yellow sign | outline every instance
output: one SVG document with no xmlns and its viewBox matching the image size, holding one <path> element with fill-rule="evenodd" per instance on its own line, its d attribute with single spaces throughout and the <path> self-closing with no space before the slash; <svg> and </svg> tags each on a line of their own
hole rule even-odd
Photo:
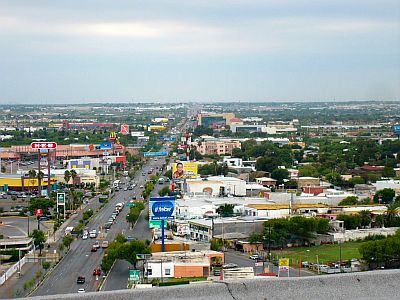
<svg viewBox="0 0 400 300">
<path fill-rule="evenodd" d="M 198 163 L 184 162 L 178 162 L 172 164 L 172 168 L 173 178 L 181 178 L 183 179 L 196 178 L 198 173 Z"/>
<path fill-rule="evenodd" d="M 279 270 L 289 270 L 289 258 L 280 258 L 279 261 Z"/>
</svg>

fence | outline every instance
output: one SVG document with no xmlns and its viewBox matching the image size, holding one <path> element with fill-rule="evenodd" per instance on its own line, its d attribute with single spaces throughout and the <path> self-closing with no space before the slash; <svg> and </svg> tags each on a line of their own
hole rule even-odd
<svg viewBox="0 0 400 300">
<path fill-rule="evenodd" d="M 26 262 L 26 258 L 24 257 L 19 261 L 17 262 L 8 269 L 0 278 L 0 285 L 4 284 L 6 280 L 10 278 L 15 272 L 20 271 Z"/>
</svg>

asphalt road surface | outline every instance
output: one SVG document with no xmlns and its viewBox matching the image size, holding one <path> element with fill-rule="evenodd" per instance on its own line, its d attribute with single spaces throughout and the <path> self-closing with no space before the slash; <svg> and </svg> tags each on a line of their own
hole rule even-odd
<svg viewBox="0 0 400 300">
<path fill-rule="evenodd" d="M 72 293 L 76 293 L 80 288 L 84 288 L 86 292 L 95 291 L 98 287 L 100 283 L 100 279 L 92 275 L 94 269 L 99 267 L 105 251 L 101 248 L 96 252 L 91 252 L 92 245 L 95 240 L 103 241 L 100 238 L 83 240 L 80 238 L 72 243 L 70 251 L 53 271 L 47 279 L 33 294 L 33 296 Z M 115 204 L 119 202 L 127 202 L 133 199 L 133 196 L 140 195 L 141 190 L 140 187 L 150 175 L 146 174 L 150 168 L 163 165 L 164 160 L 149 160 L 143 167 L 141 172 L 138 172 L 134 180 L 137 184 L 133 190 L 124 191 L 122 187 L 102 210 L 92 219 L 88 225 L 89 230 L 94 229 L 99 230 L 107 221 L 115 209 Z M 129 210 L 126 206 L 121 213 L 116 217 L 115 223 L 106 234 L 103 240 L 112 241 L 118 233 L 126 233 L 129 225 L 126 221 L 126 216 Z M 77 276 L 83 276 L 87 279 L 84 284 L 76 284 Z M 127 182 L 130 178 L 122 178 L 121 182 Z M 143 171 L 145 176 L 141 175 Z M 78 222 L 79 218 L 75 221 Z"/>
</svg>

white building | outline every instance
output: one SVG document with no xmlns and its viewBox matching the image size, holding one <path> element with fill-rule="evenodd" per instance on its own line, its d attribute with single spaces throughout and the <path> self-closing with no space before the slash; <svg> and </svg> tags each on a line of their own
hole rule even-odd
<svg viewBox="0 0 400 300">
<path fill-rule="evenodd" d="M 216 176 L 212 176 L 204 179 L 190 179 L 186 181 L 188 193 L 206 193 L 212 196 L 225 195 L 242 196 L 246 196 L 246 182 L 240 179 L 232 177 Z"/>
<path fill-rule="evenodd" d="M 371 184 L 376 188 L 376 191 L 383 190 L 381 189 L 389 188 L 395 190 L 397 194 L 398 193 L 400 192 L 400 180 L 381 180 Z"/>
</svg>

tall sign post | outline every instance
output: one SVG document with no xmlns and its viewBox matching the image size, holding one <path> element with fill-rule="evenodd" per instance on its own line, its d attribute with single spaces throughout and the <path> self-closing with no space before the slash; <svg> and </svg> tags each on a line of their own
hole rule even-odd
<svg viewBox="0 0 400 300">
<path fill-rule="evenodd" d="M 64 216 L 64 221 L 65 219 L 65 193 L 57 193 L 57 217 L 59 214 L 59 206 L 63 206 Z"/>
<path fill-rule="evenodd" d="M 166 220 L 174 220 L 175 210 L 175 197 L 151 197 L 149 203 L 150 216 L 150 220 L 155 221 L 161 221 L 161 230 L 162 248 L 162 252 L 165 252 L 165 240 L 164 229 Z"/>
<path fill-rule="evenodd" d="M 40 198 L 42 196 L 41 185 L 41 181 L 42 179 L 40 174 L 41 164 L 41 153 L 46 153 L 43 151 L 47 150 L 48 173 L 48 196 L 50 196 L 50 150 L 56 150 L 57 146 L 57 142 L 32 142 L 31 145 L 31 149 L 36 150 L 38 150 L 38 193 Z"/>
</svg>

